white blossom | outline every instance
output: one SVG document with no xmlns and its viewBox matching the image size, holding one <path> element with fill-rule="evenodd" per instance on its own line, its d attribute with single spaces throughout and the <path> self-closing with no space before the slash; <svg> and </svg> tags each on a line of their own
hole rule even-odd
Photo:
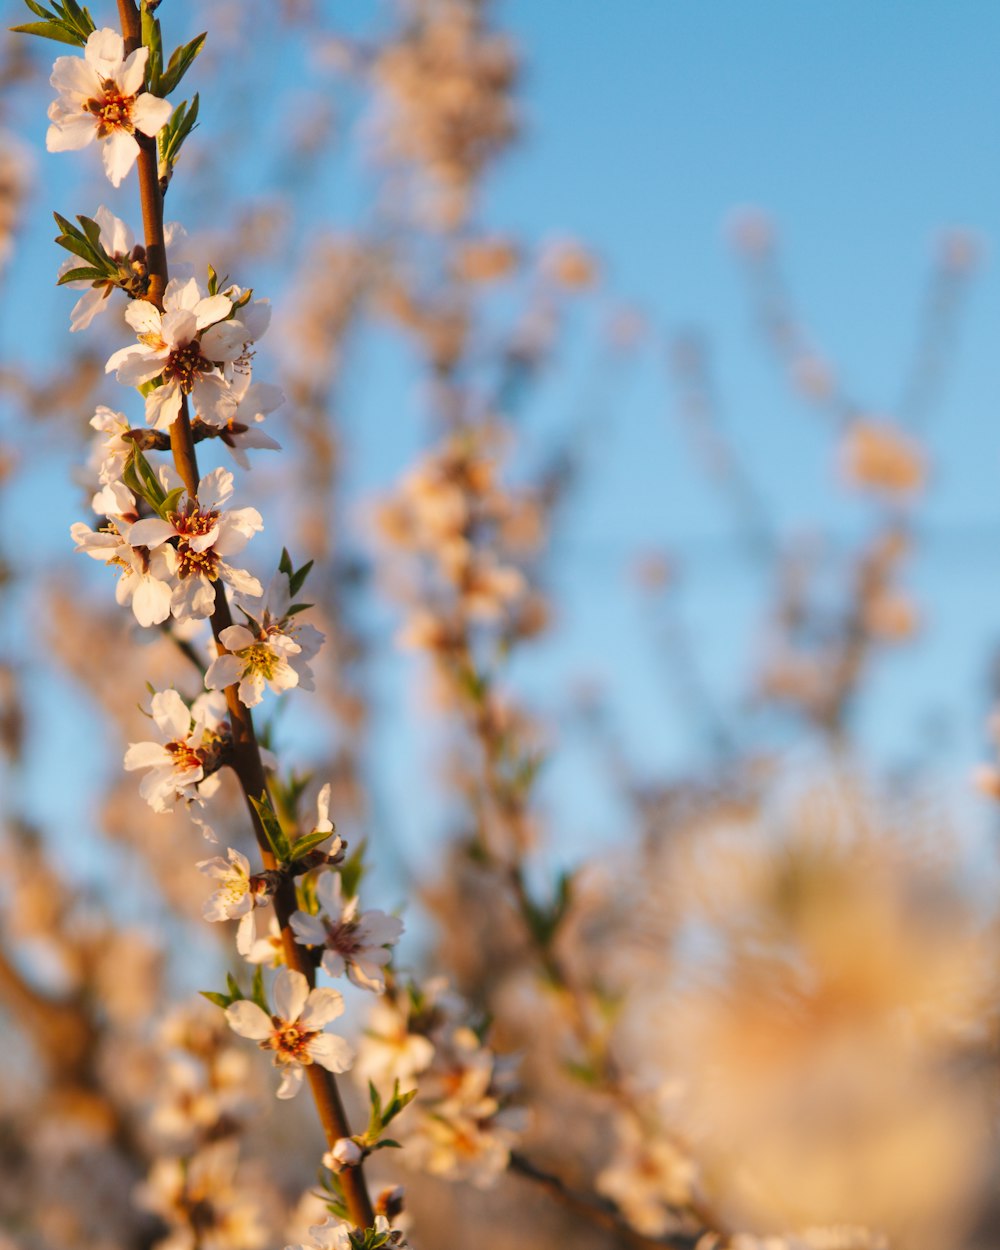
<svg viewBox="0 0 1000 1250">
<path fill-rule="evenodd" d="M 139 342 L 116 351 L 107 362 L 106 371 L 115 373 L 122 384 L 136 387 L 158 379 L 162 382 L 146 395 L 146 421 L 153 426 L 167 431 L 180 413 L 183 396 L 190 395 L 195 415 L 210 425 L 225 425 L 237 405 L 222 371 L 244 352 L 246 329 L 233 315 L 233 303 L 225 294 L 204 295 L 195 278 L 169 281 L 164 295 L 162 312 L 151 302 L 140 298 L 131 302 L 125 312 L 126 319 L 137 334 Z"/>
<path fill-rule="evenodd" d="M 283 1071 L 277 1097 L 293 1098 L 301 1086 L 304 1066 L 316 1063 L 334 1073 L 346 1071 L 353 1059 L 352 1049 L 343 1038 L 323 1031 L 326 1025 L 343 1013 L 343 1000 L 338 991 L 326 988 L 310 989 L 305 975 L 283 967 L 277 974 L 273 987 L 273 1014 L 269 1015 L 250 1000 L 237 1000 L 226 1009 L 226 1017 L 231 1028 L 241 1036 L 256 1040 L 262 1049 L 272 1051 L 274 1065 Z"/>
<path fill-rule="evenodd" d="M 260 594 L 260 583 L 246 571 L 229 566 L 225 558 L 242 550 L 252 535 L 264 528 L 259 512 L 253 508 L 222 510 L 233 492 L 233 474 L 218 468 L 201 479 L 196 500 L 184 497 L 167 519 L 156 517 L 144 519 L 133 525 L 128 534 L 129 542 L 155 549 L 176 540 L 176 581 L 170 609 L 177 619 L 208 617 L 215 607 L 215 582 L 220 579 L 243 594 Z M 163 474 L 165 482 L 173 479 L 167 474 Z"/>
<path fill-rule="evenodd" d="M 77 550 L 121 571 L 115 592 L 117 602 L 122 605 L 130 604 L 138 623 L 145 627 L 161 623 L 169 617 L 174 593 L 173 580 L 177 565 L 175 550 L 167 547 L 150 550 L 129 540 L 130 533 L 138 517 L 136 499 L 120 481 L 112 481 L 93 497 L 94 510 L 107 517 L 105 525 L 96 532 L 82 522 L 73 523 L 70 532 Z"/>
<path fill-rule="evenodd" d="M 326 1152 L 322 1158 L 322 1165 L 334 1173 L 339 1173 L 347 1168 L 355 1167 L 362 1162 L 364 1155 L 362 1148 L 352 1138 L 344 1137 L 337 1140 L 331 1150 Z"/>
<path fill-rule="evenodd" d="M 189 709 L 177 691 L 170 689 L 153 694 L 151 707 L 153 720 L 162 740 L 130 743 L 124 758 L 124 768 L 128 771 L 150 769 L 140 784 L 140 794 L 156 812 L 171 811 L 177 798 L 199 803 L 199 788 L 205 794 L 206 765 L 214 763 L 220 741 L 218 731 L 224 709 L 217 696 L 201 696 Z"/>
<path fill-rule="evenodd" d="M 248 471 L 251 466 L 245 451 L 253 449 L 280 450 L 280 444 L 257 427 L 264 418 L 283 404 L 284 396 L 280 389 L 272 384 L 252 381 L 249 373 L 239 373 L 233 378 L 230 394 L 235 406 L 225 423 L 221 427 L 219 436 L 238 465 Z"/>
<path fill-rule="evenodd" d="M 331 978 L 346 974 L 354 984 L 381 994 L 385 989 L 384 968 L 391 960 L 391 948 L 403 931 L 402 921 L 379 910 L 372 910 L 359 914 L 359 897 L 343 898 L 341 874 L 328 871 L 321 875 L 315 889 L 320 911 L 315 915 L 300 911 L 294 912 L 289 921 L 298 941 L 307 946 L 324 948 L 320 966 Z"/>
<path fill-rule="evenodd" d="M 125 58 L 123 37 L 109 27 L 91 33 L 86 43 L 84 57 L 62 56 L 54 62 L 50 83 L 59 93 L 47 111 L 51 125 L 45 138 L 48 151 L 76 150 L 97 139 L 103 143 L 102 158 L 105 172 L 116 188 L 132 167 L 140 151 L 135 130 L 153 138 L 168 121 L 173 108 L 169 103 L 142 90 L 148 54 L 146 46 L 138 48 Z"/>
</svg>

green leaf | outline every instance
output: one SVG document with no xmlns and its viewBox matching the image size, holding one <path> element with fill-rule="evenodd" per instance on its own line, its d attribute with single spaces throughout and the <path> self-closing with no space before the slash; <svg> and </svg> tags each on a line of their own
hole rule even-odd
<svg viewBox="0 0 1000 1250">
<path fill-rule="evenodd" d="M 296 861 L 303 858 L 333 836 L 335 831 L 313 831 L 296 839 L 291 845 L 291 858 Z"/>
<path fill-rule="evenodd" d="M 39 22 L 19 25 L 8 28 L 14 33 L 24 33 L 46 38 L 74 46 L 83 46 L 86 41 L 79 38 L 75 34 L 59 24 L 51 22 Z"/>
<path fill-rule="evenodd" d="M 57 285 L 62 285 L 74 281 L 86 280 L 99 281 L 106 277 L 106 271 L 92 266 L 75 268 L 67 271 L 58 278 Z"/>
<path fill-rule="evenodd" d="M 267 1014 L 270 1015 L 270 1009 L 264 988 L 263 979 L 263 972 L 262 965 L 258 964 L 255 969 L 251 989 L 251 1000 Z"/>
<path fill-rule="evenodd" d="M 282 863 L 288 862 L 292 856 L 291 847 L 278 819 L 273 810 L 264 792 L 259 800 L 250 795 L 250 799 L 272 852 L 277 860 Z"/>
<path fill-rule="evenodd" d="M 231 1004 L 231 1000 L 225 994 L 212 991 L 199 991 L 199 994 L 210 1002 L 219 1007 L 225 1009 Z"/>
<path fill-rule="evenodd" d="M 227 973 L 227 989 L 230 995 L 230 1002 L 242 1000 L 244 996 L 237 982 L 231 973 Z"/>
<path fill-rule="evenodd" d="M 199 96 L 195 94 L 189 106 L 187 101 L 181 102 L 157 137 L 159 157 L 159 175 L 161 180 L 169 181 L 183 145 L 195 126 L 199 108 Z"/>
<path fill-rule="evenodd" d="M 75 46 L 83 46 L 96 27 L 88 11 L 73 0 L 56 1 L 51 10 L 34 0 L 25 0 L 26 7 L 43 21 L 24 24 L 10 28 L 15 32 L 35 35 Z"/>
<path fill-rule="evenodd" d="M 371 1110 L 371 1124 L 376 1126 L 381 1127 L 382 1106 L 381 1097 L 375 1084 L 369 1079 L 368 1085 Z"/>
<path fill-rule="evenodd" d="M 147 65 L 147 83 L 149 91 L 160 98 L 165 94 L 162 89 L 162 37 L 159 24 L 149 9 L 143 6 L 141 17 L 141 34 L 142 42 L 149 50 Z"/>
<path fill-rule="evenodd" d="M 164 519 L 167 519 L 168 514 L 176 511 L 180 497 L 185 493 L 185 488 L 182 486 L 173 489 L 165 495 L 157 510 Z"/>
<path fill-rule="evenodd" d="M 310 603 L 300 603 L 291 605 L 286 613 L 286 617 L 291 617 L 299 614 L 314 607 L 314 604 Z"/>
<path fill-rule="evenodd" d="M 306 564 L 289 577 L 289 589 L 291 598 L 297 595 L 314 564 L 314 560 L 309 560 Z"/>
<path fill-rule="evenodd" d="M 196 57 L 200 54 L 208 34 L 203 33 L 188 43 L 176 49 L 171 56 L 165 72 L 160 76 L 159 83 L 160 90 L 154 94 L 164 96 L 169 95 L 179 84 Z"/>
</svg>

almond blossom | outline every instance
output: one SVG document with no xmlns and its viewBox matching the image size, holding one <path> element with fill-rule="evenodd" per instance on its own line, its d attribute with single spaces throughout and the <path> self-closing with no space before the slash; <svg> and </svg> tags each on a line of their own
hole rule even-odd
<svg viewBox="0 0 1000 1250">
<path fill-rule="evenodd" d="M 292 914 L 290 924 L 299 942 L 307 946 L 324 948 L 320 967 L 331 977 L 341 976 L 346 971 L 350 981 L 359 986 L 381 994 L 385 990 L 384 967 L 391 961 L 391 949 L 403 931 L 402 921 L 379 910 L 373 910 L 358 914 L 359 900 L 357 895 L 345 900 L 343 896 L 341 875 L 334 872 L 323 872 L 316 886 L 319 914 L 313 915 L 299 910 Z"/>
<path fill-rule="evenodd" d="M 176 568 L 176 554 L 172 547 L 161 547 L 152 551 L 141 545 L 133 545 L 128 536 L 138 518 L 136 499 L 120 481 L 113 481 L 93 497 L 94 510 L 107 518 L 104 526 L 95 531 L 82 522 L 73 523 L 70 532 L 78 551 L 121 570 L 115 593 L 119 605 L 131 604 L 137 622 L 145 627 L 161 623 L 169 617 L 174 593 L 173 579 Z"/>
<path fill-rule="evenodd" d="M 236 944 L 238 953 L 250 964 L 259 964 L 274 968 L 280 967 L 284 962 L 284 949 L 280 927 L 275 917 L 271 917 L 266 934 L 262 937 L 258 936 L 254 919 L 255 913 L 251 910 L 246 926 L 242 921 L 238 929 Z"/>
<path fill-rule="evenodd" d="M 170 689 L 153 694 L 151 705 L 152 717 L 162 740 L 130 743 L 124 758 L 124 770 L 151 769 L 140 783 L 140 794 L 156 812 L 171 811 L 177 797 L 195 803 L 217 786 L 217 778 L 206 775 L 217 766 L 222 740 L 219 730 L 225 711 L 224 701 L 217 695 L 201 695 L 189 709 L 177 691 Z"/>
<path fill-rule="evenodd" d="M 101 437 L 95 439 L 91 463 L 96 470 L 99 481 L 103 486 L 120 479 L 135 448 L 135 443 L 128 436 L 131 426 L 126 415 L 100 404 L 89 424 Z"/>
<path fill-rule="evenodd" d="M 170 118 L 173 109 L 169 103 L 142 90 L 149 48 L 139 47 L 126 58 L 122 36 L 110 27 L 90 33 L 83 58 L 64 56 L 55 59 L 50 82 L 59 94 L 47 110 L 51 124 L 45 137 L 48 151 L 78 150 L 96 139 L 103 143 L 102 158 L 105 172 L 116 188 L 132 168 L 140 150 L 135 131 L 151 137 L 156 136 Z"/>
<path fill-rule="evenodd" d="M 250 449 L 280 450 L 281 445 L 257 427 L 265 417 L 283 404 L 284 396 L 279 387 L 268 383 L 252 382 L 249 373 L 237 373 L 231 385 L 231 398 L 235 404 L 230 416 L 220 429 L 219 437 L 229 450 L 233 458 L 240 467 L 247 470 L 251 467 L 246 451 Z M 246 321 L 245 316 L 241 315 L 241 320 Z"/>
<path fill-rule="evenodd" d="M 237 935 L 237 949 L 242 953 L 245 946 L 248 950 L 253 938 L 253 908 L 268 904 L 270 893 L 266 877 L 252 874 L 249 861 L 240 851 L 227 847 L 227 858 L 218 856 L 199 862 L 197 868 L 219 882 L 217 889 L 205 902 L 202 914 L 207 921 L 216 922 L 232 919 L 240 919 Z"/>
<path fill-rule="evenodd" d="M 85 279 L 71 281 L 63 285 L 71 289 L 85 291 L 71 311 L 70 332 L 77 332 L 88 327 L 96 317 L 108 307 L 108 299 L 113 291 L 124 282 L 132 298 L 144 295 L 148 287 L 148 274 L 145 247 L 141 244 L 136 245 L 133 235 L 127 224 L 102 205 L 95 211 L 94 220 L 99 228 L 99 244 L 109 259 L 119 267 L 119 278 L 92 281 Z M 164 227 L 165 242 L 169 253 L 171 244 L 185 232 L 177 223 L 166 223 Z M 79 265 L 79 259 L 69 258 L 61 268 L 60 275 Z M 171 257 L 171 268 L 176 270 L 177 265 Z"/>
<path fill-rule="evenodd" d="M 239 682 L 238 696 L 245 705 L 251 707 L 261 703 L 265 686 L 279 694 L 298 685 L 307 690 L 313 690 L 313 678 L 307 662 L 318 650 L 324 639 L 323 634 L 310 625 L 299 622 L 290 612 L 289 584 L 286 574 L 279 571 L 272 580 L 263 599 L 241 599 L 239 606 L 247 617 L 247 625 L 232 625 L 221 632 L 219 641 L 229 650 L 215 659 L 206 673 L 205 681 L 207 689 L 222 689 Z"/>
<path fill-rule="evenodd" d="M 353 1058 L 352 1049 L 345 1039 L 323 1031 L 326 1025 L 343 1013 L 343 997 L 337 991 L 327 988 L 310 989 L 306 976 L 283 967 L 277 974 L 273 986 L 274 1013 L 269 1015 L 255 1003 L 248 1000 L 238 1000 L 226 1008 L 226 1017 L 231 1028 L 239 1035 L 257 1041 L 261 1049 L 273 1051 L 273 1064 L 283 1071 L 277 1095 L 281 1099 L 293 1098 L 301 1086 L 304 1067 L 316 1063 L 335 1074 L 348 1070 Z"/>
<path fill-rule="evenodd" d="M 156 428 L 167 430 L 180 414 L 183 397 L 190 394 L 196 415 L 210 425 L 224 425 L 236 407 L 222 370 L 244 354 L 249 331 L 233 317 L 233 303 L 226 294 L 204 295 L 195 278 L 182 281 L 173 278 L 165 288 L 163 313 L 150 300 L 134 300 L 125 311 L 126 320 L 136 332 L 140 343 L 121 348 L 107 361 L 106 372 L 115 372 L 121 384 L 137 387 L 157 379 L 162 383 L 146 394 L 146 421 Z"/>
<path fill-rule="evenodd" d="M 330 1215 L 322 1224 L 309 1226 L 308 1231 L 311 1239 L 308 1245 L 288 1246 L 284 1250 L 351 1250 L 355 1243 L 351 1237 L 354 1227 L 349 1223 Z M 408 1244 L 403 1238 L 404 1234 L 399 1230 L 394 1230 L 385 1216 L 380 1214 L 375 1217 L 374 1230 L 380 1239 L 376 1244 L 407 1250 Z"/>
<path fill-rule="evenodd" d="M 221 580 L 239 592 L 250 595 L 261 595 L 261 584 L 246 571 L 229 566 L 225 558 L 242 550 L 252 535 L 264 528 L 259 512 L 253 508 L 222 510 L 233 492 L 233 473 L 217 468 L 200 480 L 197 499 L 184 498 L 166 518 L 156 517 L 144 519 L 131 526 L 127 541 L 154 550 L 176 541 L 176 580 L 170 610 L 179 619 L 191 617 L 202 618 L 212 615 L 215 605 L 215 583 Z M 174 480 L 168 471 L 161 475 L 166 483 Z"/>
</svg>

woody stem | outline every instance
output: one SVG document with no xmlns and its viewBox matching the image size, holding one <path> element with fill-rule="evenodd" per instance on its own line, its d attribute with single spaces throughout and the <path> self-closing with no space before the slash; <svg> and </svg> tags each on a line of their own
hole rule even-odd
<svg viewBox="0 0 1000 1250">
<path fill-rule="evenodd" d="M 162 311 L 168 276 L 163 225 L 163 201 L 159 181 L 156 140 L 136 133 L 140 149 L 137 161 L 149 280 L 147 299 Z M 239 699 L 236 684 L 225 689 L 234 745 L 233 769 L 242 788 L 266 870 L 278 867 L 251 799 L 267 798 L 267 784 L 251 712 Z M 328 1145 L 331 1149 L 338 1139 L 352 1135 L 335 1077 L 325 1069 L 314 1064 L 307 1066 L 307 1076 Z M 293 880 L 285 877 L 274 898 L 275 913 L 280 926 L 286 966 L 306 976 L 310 985 L 315 984 L 315 969 L 295 941 L 289 921 L 297 906 Z M 170 429 L 170 445 L 174 462 L 190 498 L 197 496 L 199 473 L 186 399 Z M 361 1166 L 344 1170 L 340 1178 L 350 1219 L 361 1229 L 374 1225 L 374 1212 Z M 135 0 L 117 0 L 126 54 L 142 45 L 141 16 Z M 221 653 L 226 651 L 219 635 L 233 622 L 225 590 L 217 583 L 215 608 L 210 623 Z"/>
</svg>

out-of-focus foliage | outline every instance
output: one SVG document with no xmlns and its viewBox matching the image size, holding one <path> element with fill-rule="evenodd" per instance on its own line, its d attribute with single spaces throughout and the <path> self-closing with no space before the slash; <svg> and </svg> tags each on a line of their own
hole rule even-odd
<svg viewBox="0 0 1000 1250">
<path fill-rule="evenodd" d="M 403 904 L 410 938 L 372 1006 L 349 994 L 347 1018 L 359 1051 L 349 1110 L 403 1144 L 372 1157 L 379 1207 L 416 1247 L 655 1246 L 933 1249 L 995 1244 L 997 920 L 985 869 L 928 783 L 881 776 L 857 743 L 854 718 L 887 656 L 901 663 L 925 616 L 912 579 L 933 467 L 920 430 L 945 377 L 943 353 L 977 258 L 972 240 L 951 236 L 937 263 L 923 352 L 898 412 L 874 412 L 847 396 L 800 326 L 780 277 L 776 236 L 762 215 L 742 215 L 733 231 L 765 342 L 793 386 L 829 425 L 831 461 L 865 520 L 848 552 L 785 531 L 724 430 L 706 342 L 635 313 L 584 242 L 508 237 L 489 228 L 489 173 L 518 154 L 522 52 L 487 2 L 438 0 L 380 8 L 370 30 L 338 31 L 336 5 L 218 1 L 200 14 L 210 38 L 191 72 L 207 108 L 171 182 L 188 232 L 171 254 L 246 286 L 273 277 L 272 359 L 286 395 L 279 454 L 254 451 L 254 503 L 274 521 L 268 541 L 314 563 L 307 595 L 328 644 L 313 662 L 317 694 L 270 715 L 265 736 L 299 761 L 308 806 L 328 779 L 328 810 L 352 854 L 339 879 L 349 897 L 360 873 L 389 909 Z M 202 684 L 184 637 L 143 638 L 79 563 L 57 558 L 25 513 L 23 479 L 40 495 L 72 495 L 66 465 L 84 461 L 94 407 L 111 400 L 100 354 L 61 340 L 44 367 L 0 357 L 0 508 L 20 521 L 0 530 L 0 1014 L 6 1069 L 0 1088 L 0 1250 L 245 1250 L 303 1240 L 325 1213 L 314 1179 L 321 1146 L 308 1106 L 273 1102 L 271 1073 L 194 991 L 218 984 L 236 961 L 204 924 L 203 839 L 180 813 L 152 815 L 118 762 L 125 744 L 149 738 L 145 684 L 195 697 Z M 694 454 L 760 565 L 762 641 L 737 711 L 720 708 L 700 678 L 699 640 L 684 628 L 684 550 L 624 552 L 679 714 L 705 748 L 687 772 L 653 775 L 634 764 L 607 691 L 581 686 L 547 707 L 531 683 L 532 664 L 555 663 L 565 607 L 558 590 L 575 491 L 603 467 L 592 437 L 615 439 L 614 392 L 643 354 L 657 354 Z M 32 216 L 47 216 L 46 181 L 0 112 L 0 283 Z M 410 405 L 382 415 L 388 470 L 377 485 L 352 479 L 357 396 L 379 369 L 397 370 Z M 598 408 L 545 444 L 547 385 L 576 355 L 590 358 Z M 9 39 L 0 46 L 0 99 L 21 117 L 47 99 L 40 51 Z M 364 198 L 350 222 L 312 204 L 347 133 L 365 151 Z M 582 849 L 572 791 L 584 773 L 613 794 L 618 828 L 597 851 Z M 260 58 L 292 64 L 306 42 L 322 90 L 283 85 L 260 111 Z M 227 774 L 209 814 L 222 844 L 252 854 L 251 829 Z M 45 790 L 101 794 L 75 827 L 49 827 Z M 224 162 L 273 161 L 275 192 L 246 200 Z M 371 1079 L 388 1107 L 394 1082 L 419 1094 L 384 1125 L 369 1104 Z M 395 814 L 422 811 L 435 836 L 414 847 L 392 827 Z M 257 925 L 250 960 L 267 968 L 279 958 L 274 933 Z M 115 292 L 96 333 L 112 345 L 124 322 Z M 566 801 L 545 782 L 567 752 Z M 1000 795 L 991 764 L 982 789 Z"/>
</svg>

